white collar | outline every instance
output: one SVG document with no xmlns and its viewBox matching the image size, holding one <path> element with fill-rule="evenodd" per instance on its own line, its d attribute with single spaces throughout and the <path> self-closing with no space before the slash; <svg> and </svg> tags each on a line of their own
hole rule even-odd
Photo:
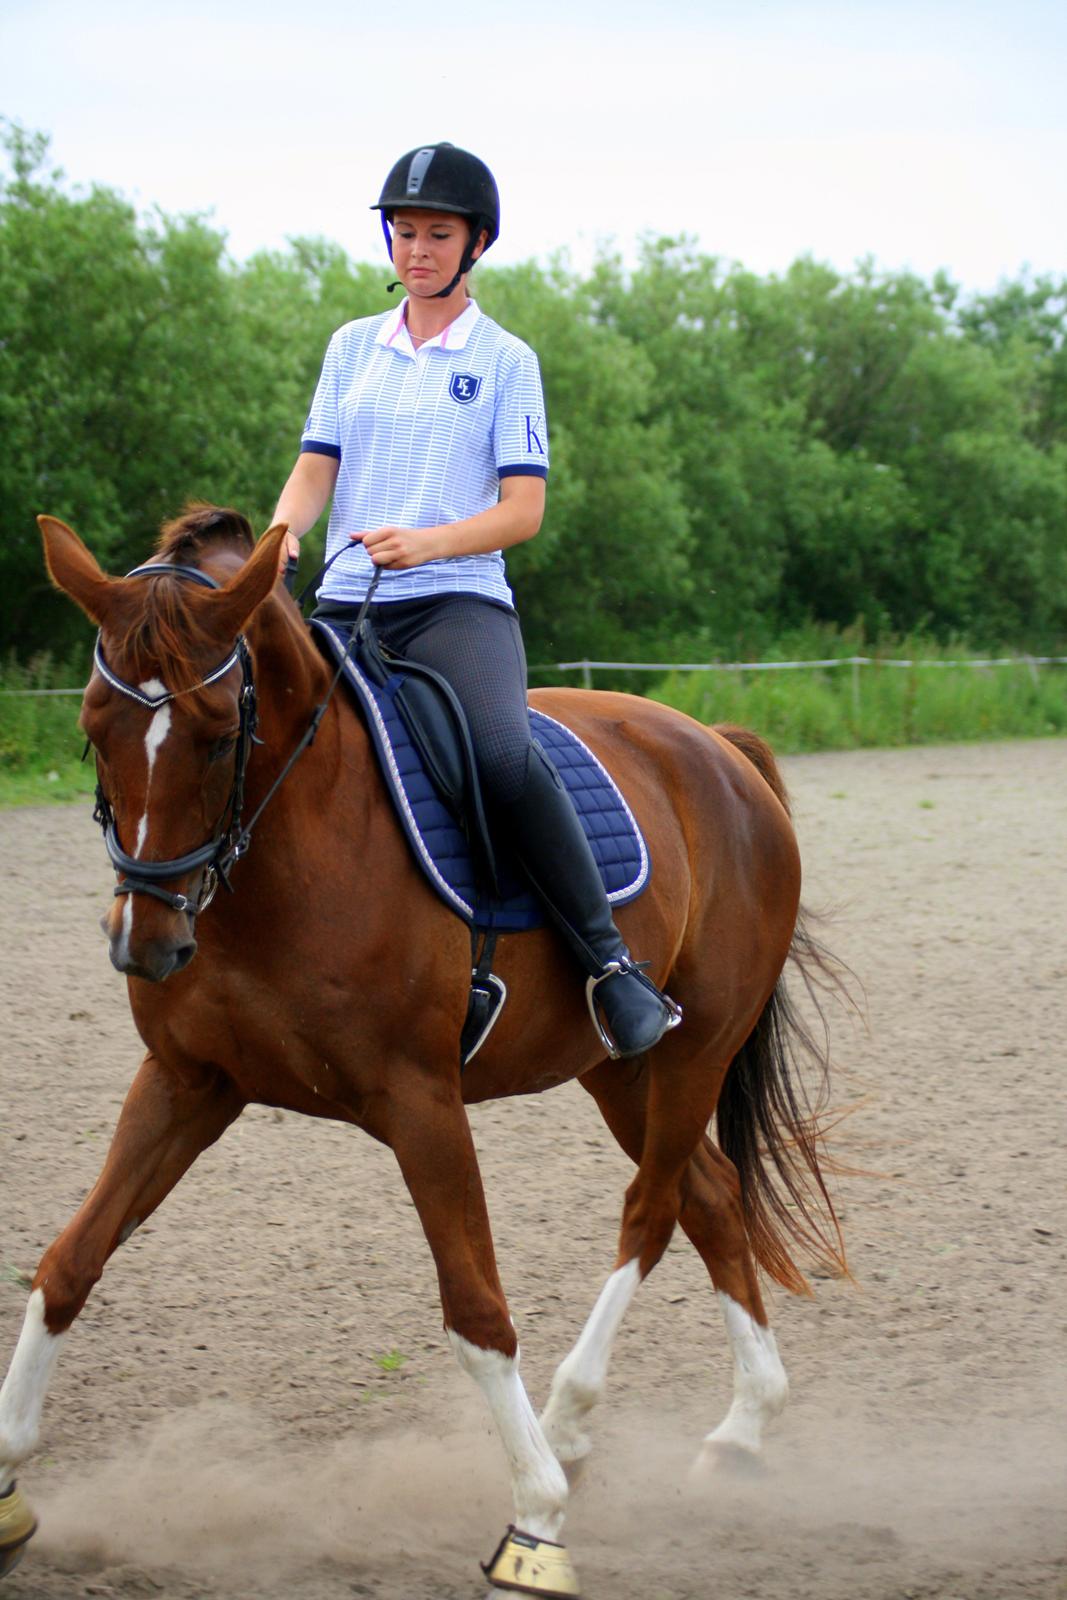
<svg viewBox="0 0 1067 1600">
<path fill-rule="evenodd" d="M 462 349 L 466 344 L 481 313 L 475 301 L 471 300 L 461 314 L 440 333 L 419 346 L 420 349 L 439 348 L 451 351 Z M 406 297 L 399 307 L 383 324 L 376 338 L 376 344 L 396 349 L 413 356 L 417 353 L 407 326 L 407 309 L 409 302 Z"/>
</svg>

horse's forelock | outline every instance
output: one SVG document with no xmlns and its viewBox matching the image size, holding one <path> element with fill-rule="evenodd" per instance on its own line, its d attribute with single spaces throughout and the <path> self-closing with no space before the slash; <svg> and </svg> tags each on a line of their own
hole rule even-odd
<svg viewBox="0 0 1067 1600">
<path fill-rule="evenodd" d="M 131 579 L 107 620 L 108 647 L 123 663 L 123 672 L 137 682 L 159 677 L 175 692 L 187 691 L 200 682 L 209 658 L 218 654 L 219 640 L 208 630 L 200 589 L 181 575 Z M 255 544 L 250 521 L 236 510 L 193 500 L 186 505 L 178 517 L 163 524 L 154 557 L 177 565 L 199 567 L 206 553 L 229 549 L 243 558 L 250 554 Z"/>
<path fill-rule="evenodd" d="M 178 576 L 130 581 L 139 587 L 126 597 L 128 603 L 108 620 L 106 649 L 127 680 L 137 683 L 153 678 L 161 679 L 172 692 L 185 692 L 199 683 L 212 658 L 218 655 L 218 642 L 206 628 L 192 595 L 189 581 Z"/>
<path fill-rule="evenodd" d="M 231 508 L 220 507 L 202 501 L 189 501 L 176 519 L 163 523 L 156 549 L 157 555 L 180 564 L 195 565 L 206 550 L 221 545 L 235 547 L 243 556 L 250 554 L 255 542 L 251 524 L 243 514 Z"/>
</svg>

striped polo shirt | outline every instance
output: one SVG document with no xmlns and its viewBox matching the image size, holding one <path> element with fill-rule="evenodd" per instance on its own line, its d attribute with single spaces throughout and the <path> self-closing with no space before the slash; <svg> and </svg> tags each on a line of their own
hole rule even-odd
<svg viewBox="0 0 1067 1600">
<path fill-rule="evenodd" d="M 325 554 L 349 546 L 328 571 L 318 595 L 325 600 L 351 602 L 362 599 L 374 569 L 361 544 L 348 546 L 348 534 L 391 525 L 412 528 L 445 525 L 487 510 L 498 502 L 500 480 L 510 475 L 548 475 L 548 441 L 539 366 L 532 350 L 470 304 L 441 334 L 415 349 L 407 330 L 406 299 L 397 310 L 347 323 L 331 338 L 303 435 L 301 450 L 322 453 L 340 461 L 329 521 Z M 384 570 L 375 599 L 400 601 L 460 591 L 512 604 L 501 551 L 434 561 L 403 571 Z"/>
</svg>

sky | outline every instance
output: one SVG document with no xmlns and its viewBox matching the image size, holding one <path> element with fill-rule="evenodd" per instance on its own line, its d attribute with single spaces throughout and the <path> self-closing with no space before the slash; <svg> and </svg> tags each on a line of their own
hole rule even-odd
<svg viewBox="0 0 1067 1600">
<path fill-rule="evenodd" d="M 208 214 L 239 260 L 298 235 L 325 235 L 362 261 L 378 258 L 383 246 L 372 204 L 393 161 L 407 149 L 444 139 L 477 152 L 495 172 L 502 192 L 502 233 L 492 258 L 504 264 L 565 250 L 580 272 L 609 241 L 632 262 L 643 234 L 693 235 L 702 249 L 764 275 L 807 253 L 846 272 L 861 258 L 928 276 L 943 268 L 967 289 L 983 290 L 1022 270 L 1067 275 L 1067 5 L 1046 0 L 894 0 L 643 0 L 475 0 L 364 4 L 362 0 L 182 0 L 0 0 L 0 114 L 52 136 L 51 157 L 73 184 L 104 183 L 143 208 Z"/>
</svg>

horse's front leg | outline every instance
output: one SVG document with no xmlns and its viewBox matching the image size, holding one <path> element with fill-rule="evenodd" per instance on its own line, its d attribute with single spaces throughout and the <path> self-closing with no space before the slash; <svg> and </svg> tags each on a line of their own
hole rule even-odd
<svg viewBox="0 0 1067 1600">
<path fill-rule="evenodd" d="M 199 1154 L 218 1138 L 244 1105 L 230 1081 L 214 1070 L 195 1068 L 180 1072 L 164 1067 L 150 1053 L 144 1060 L 129 1091 L 100 1177 L 78 1212 L 41 1259 L 32 1286 L 21 1335 L 0 1394 L 0 1576 L 4 1571 L 5 1550 L 10 1554 L 33 1530 L 33 1521 L 13 1486 L 16 1467 L 35 1449 L 46 1391 L 61 1339 L 82 1308 L 110 1255 L 155 1209 Z"/>
<path fill-rule="evenodd" d="M 502 1441 L 510 1468 L 515 1524 L 486 1570 L 491 1581 L 529 1593 L 577 1593 L 572 1570 L 560 1540 L 567 1499 L 567 1480 L 546 1440 L 520 1376 L 518 1343 L 497 1271 L 484 1193 L 467 1115 L 456 1086 L 419 1073 L 401 1083 L 391 1077 L 387 1133 L 435 1258 L 446 1330 L 458 1362 L 484 1392 Z"/>
</svg>

